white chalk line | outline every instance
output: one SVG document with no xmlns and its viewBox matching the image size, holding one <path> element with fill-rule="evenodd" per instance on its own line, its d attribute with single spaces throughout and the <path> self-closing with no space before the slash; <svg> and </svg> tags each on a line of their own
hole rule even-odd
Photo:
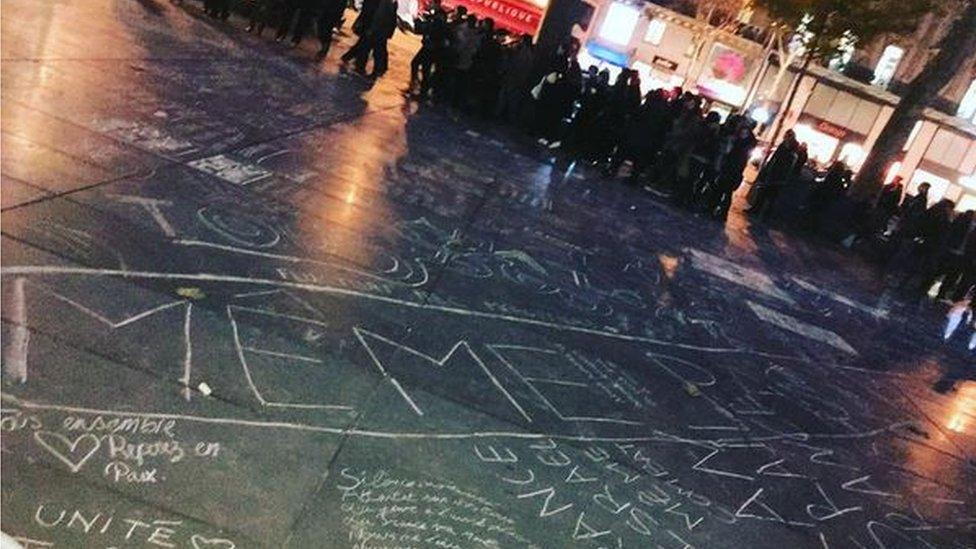
<svg viewBox="0 0 976 549">
<path fill-rule="evenodd" d="M 273 286 L 307 291 L 356 297 L 418 309 L 518 323 L 564 331 L 594 335 L 620 340 L 645 343 L 704 352 L 719 353 L 737 352 L 772 358 L 795 359 L 799 357 L 732 347 L 708 347 L 662 340 L 642 336 L 609 332 L 596 329 L 557 323 L 525 317 L 415 302 L 338 287 L 315 284 L 210 273 L 168 273 L 57 266 L 32 265 L 28 266 L 9 266 L 0 268 L 0 275 L 14 276 L 31 275 L 78 275 L 171 280 L 184 280 L 204 282 L 218 282 Z"/>
<path fill-rule="evenodd" d="M 397 432 L 362 429 L 348 429 L 318 426 L 291 422 L 265 421 L 200 416 L 159 412 L 122 411 L 43 403 L 20 399 L 0 390 L 0 400 L 19 409 L 26 409 L 81 414 L 182 420 L 199 423 L 242 426 L 260 428 L 273 428 L 380 439 L 455 440 L 490 438 L 505 438 L 538 440 L 551 439 L 572 442 L 670 442 L 713 448 L 726 446 L 722 443 L 728 439 L 695 439 L 678 436 L 655 429 L 656 436 L 591 436 L 532 432 L 496 431 L 480 431 L 449 433 Z M 772 437 L 764 437 L 764 441 L 783 440 L 843 439 L 868 438 L 881 434 L 891 428 L 884 428 L 858 433 L 839 435 L 828 433 L 787 433 Z M 4 412 L 16 412 L 7 408 Z"/>
<path fill-rule="evenodd" d="M 248 346 L 244 346 L 243 349 L 249 352 L 282 358 L 285 358 L 293 360 L 320 364 L 324 362 L 319 359 L 302 355 L 278 352 L 265 349 L 257 348 Z"/>
<path fill-rule="evenodd" d="M 352 407 L 344 405 L 322 404 L 292 403 L 271 401 L 265 399 L 258 389 L 253 379 L 244 353 L 247 348 L 242 345 L 240 338 L 239 329 L 231 309 L 238 308 L 233 306 L 227 306 L 226 311 L 231 324 L 234 346 L 243 370 L 248 385 L 258 402 L 264 407 L 291 408 L 295 409 L 318 410 L 352 410 Z"/>
<path fill-rule="evenodd" d="M 258 251 L 204 241 L 183 239 L 177 239 L 172 242 L 180 245 L 190 247 L 204 247 L 234 253 L 284 261 L 292 263 L 308 263 L 347 272 L 385 282 L 410 287 L 421 287 L 429 281 L 429 274 L 424 270 L 425 277 L 421 282 L 409 283 L 376 275 L 372 273 L 355 268 L 339 265 L 335 263 L 295 256 Z"/>
<path fill-rule="evenodd" d="M 268 310 L 236 305 L 230 305 L 230 307 L 236 310 L 291 320 L 316 325 L 324 328 L 328 328 L 329 324 L 321 321 L 293 315 Z"/>
<path fill-rule="evenodd" d="M 192 312 L 192 302 L 188 301 L 186 309 L 183 328 L 185 344 L 185 353 L 183 367 L 183 376 L 179 379 L 184 386 L 183 394 L 186 401 L 190 402 L 192 392 L 190 388 L 190 379 L 192 364 L 191 322 Z"/>
<path fill-rule="evenodd" d="M 80 414 L 181 420 L 199 423 L 249 427 L 281 429 L 377 439 L 460 440 L 488 438 L 506 438 L 540 440 L 549 438 L 557 440 L 585 442 L 673 442 L 699 445 L 710 443 L 706 440 L 686 439 L 678 436 L 667 434 L 656 436 L 622 437 L 608 437 L 508 431 L 482 431 L 451 433 L 395 432 L 318 426 L 291 422 L 246 420 L 242 419 L 212 417 L 156 412 L 144 412 L 122 411 L 40 403 L 18 398 L 0 391 L 0 398 L 12 405 L 24 409 Z"/>
<path fill-rule="evenodd" d="M 178 300 L 161 305 L 136 314 L 118 321 L 114 321 L 85 306 L 78 302 L 61 294 L 44 284 L 32 281 L 31 286 L 42 290 L 48 293 L 57 299 L 64 302 L 113 329 L 121 328 L 164 310 L 186 303 L 186 300 Z"/>
<path fill-rule="evenodd" d="M 527 421 L 532 421 L 530 416 L 520 404 L 493 374 L 466 340 L 460 340 L 440 359 L 434 357 L 372 332 L 356 327 L 354 332 L 360 342 L 366 349 L 371 359 L 377 362 L 378 369 L 386 375 L 386 370 L 377 360 L 377 358 L 363 336 L 364 334 L 390 345 L 399 350 L 412 355 L 443 368 L 448 363 L 458 350 L 463 348 L 471 358 L 475 361 L 491 382 L 509 402 L 522 416 Z M 413 406 L 413 401 L 405 393 L 398 381 L 391 376 L 389 377 L 395 381 L 395 385 Z"/>
<path fill-rule="evenodd" d="M 555 416 L 564 421 L 572 421 L 619 424 L 624 425 L 645 425 L 641 422 L 623 419 L 583 416 L 567 416 L 546 397 L 532 381 L 536 380 L 543 383 L 553 382 L 560 385 L 568 385 L 590 389 L 589 385 L 565 383 L 557 380 L 533 378 L 524 376 L 500 351 L 501 349 L 534 350 L 532 347 L 512 346 L 501 344 L 486 344 L 487 349 L 528 387 Z M 550 350 L 538 349 L 551 355 Z"/>
<path fill-rule="evenodd" d="M 383 377 L 389 380 L 394 387 L 417 415 L 423 416 L 424 413 L 397 380 L 389 374 L 383 366 L 381 362 L 363 336 L 364 333 L 381 340 L 395 344 L 378 335 L 360 328 L 357 326 L 353 328 L 353 332 L 368 355 Z"/>
<path fill-rule="evenodd" d="M 4 368 L 7 374 L 21 384 L 26 383 L 28 375 L 28 358 L 30 334 L 28 327 L 25 286 L 27 281 L 24 277 L 14 279 L 13 292 L 13 302 L 11 306 L 11 318 L 14 325 L 9 343 L 4 350 Z"/>
</svg>

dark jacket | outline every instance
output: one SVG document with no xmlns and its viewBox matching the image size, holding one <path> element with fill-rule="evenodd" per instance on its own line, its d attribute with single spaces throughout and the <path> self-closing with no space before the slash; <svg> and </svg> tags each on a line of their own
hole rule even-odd
<svg viewBox="0 0 976 549">
<path fill-rule="evenodd" d="M 362 36 L 369 28 L 373 19 L 373 17 L 379 5 L 381 0 L 363 0 L 363 2 L 359 14 L 355 20 L 352 27 L 353 30 L 357 35 Z"/>
<path fill-rule="evenodd" d="M 397 2 L 392 0 L 380 0 L 371 22 L 367 29 L 369 36 L 383 40 L 389 40 L 393 35 L 396 28 Z"/>
</svg>

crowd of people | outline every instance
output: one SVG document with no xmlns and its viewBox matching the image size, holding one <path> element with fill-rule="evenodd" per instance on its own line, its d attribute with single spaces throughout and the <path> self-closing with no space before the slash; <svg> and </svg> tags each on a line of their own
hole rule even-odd
<svg viewBox="0 0 976 549">
<path fill-rule="evenodd" d="M 679 88 L 644 91 L 638 71 L 622 68 L 613 78 L 608 70 L 590 66 L 584 71 L 578 63 L 579 43 L 570 38 L 543 58 L 530 37 L 498 29 L 490 18 L 478 18 L 461 5 L 446 11 L 439 0 L 432 0 L 414 22 L 413 31 L 421 35 L 421 46 L 410 62 L 410 79 L 404 92 L 415 101 L 442 104 L 451 109 L 504 122 L 529 132 L 542 146 L 575 161 L 595 166 L 614 178 L 623 173 L 626 182 L 671 195 L 677 204 L 724 220 L 757 143 L 754 120 L 733 113 L 723 120 L 705 98 Z M 887 185 L 871 204 L 861 204 L 855 216 L 859 221 L 852 239 L 881 249 L 893 285 L 911 292 L 925 291 L 941 280 L 939 297 L 958 300 L 971 295 L 976 281 L 976 216 L 972 211 L 956 214 L 952 201 L 942 199 L 928 206 L 928 184 L 920 185 L 916 195 L 906 197 L 900 178 Z M 275 40 L 298 45 L 314 26 L 320 45 L 318 55 L 323 59 L 330 50 L 334 32 L 343 26 L 347 0 L 252 0 L 247 31 L 261 34 L 266 27 L 275 28 Z M 396 0 L 364 0 L 351 27 L 358 39 L 341 57 L 342 64 L 374 79 L 383 75 L 388 67 L 387 43 L 398 27 Z M 807 146 L 788 130 L 780 144 L 762 165 L 749 198 L 749 213 L 765 219 L 776 209 L 782 193 L 809 170 Z M 802 222 L 794 225 L 816 228 L 837 204 L 846 200 L 854 172 L 838 160 L 819 177 L 811 178 L 802 208 Z M 227 18 L 229 0 L 204 0 L 205 11 L 212 16 Z M 371 57 L 372 73 L 365 72 Z"/>
<path fill-rule="evenodd" d="M 848 216 L 852 231 L 845 240 L 852 246 L 857 245 L 881 260 L 890 286 L 914 296 L 936 289 L 935 297 L 956 302 L 971 298 L 976 290 L 976 211 L 957 212 L 955 201 L 943 198 L 930 203 L 930 183 L 920 183 L 913 194 L 908 193 L 901 177 L 893 177 L 869 203 L 853 203 L 848 193 L 855 173 L 841 161 L 835 161 L 822 176 L 811 182 L 799 215 L 805 228 L 815 229 L 824 221 L 831 212 Z M 783 190 L 800 179 L 808 161 L 808 153 L 805 144 L 799 142 L 792 131 L 787 131 L 782 141 L 764 165 L 757 178 L 748 212 L 762 216 L 767 216 Z"/>
<path fill-rule="evenodd" d="M 680 89 L 643 91 L 638 71 L 623 68 L 613 79 L 610 72 L 592 65 L 584 72 L 578 63 L 579 43 L 570 37 L 545 57 L 538 52 L 530 36 L 513 34 L 495 27 L 493 19 L 476 17 L 462 5 L 446 11 L 439 0 L 432 0 L 414 22 L 413 31 L 421 35 L 421 46 L 410 62 L 410 80 L 404 93 L 416 101 L 440 104 L 456 110 L 505 122 L 528 131 L 544 146 L 616 176 L 629 163 L 628 182 L 635 185 L 643 181 L 673 194 L 678 203 L 724 219 L 756 141 L 753 120 L 737 115 L 728 116 L 723 123 L 718 112 L 709 112 L 707 99 Z M 347 0 L 252 0 L 247 30 L 259 35 L 267 28 L 275 28 L 275 40 L 299 45 L 314 25 L 320 45 L 318 55 L 324 58 L 330 50 L 335 30 L 342 26 Z M 398 27 L 396 0 L 364 0 L 351 27 L 358 40 L 341 56 L 341 64 L 371 78 L 380 78 L 388 68 L 387 43 Z M 227 0 L 204 0 L 204 11 L 217 18 L 227 16 Z M 372 58 L 372 72 L 365 71 Z"/>
<path fill-rule="evenodd" d="M 431 101 L 521 127 L 536 137 L 540 144 L 572 159 L 598 167 L 615 177 L 629 161 L 628 183 L 636 185 L 643 181 L 672 193 L 679 204 L 699 209 L 724 219 L 756 142 L 753 120 L 733 114 L 723 122 L 717 112 L 708 112 L 706 99 L 681 89 L 643 91 L 638 71 L 622 68 L 612 83 L 610 71 L 590 65 L 584 73 L 578 62 L 579 43 L 570 38 L 541 60 L 529 36 L 512 36 L 496 29 L 491 19 L 478 20 L 461 6 L 448 13 L 434 0 L 416 25 L 423 38 L 422 46 L 413 59 L 408 93 L 419 101 Z"/>
</svg>

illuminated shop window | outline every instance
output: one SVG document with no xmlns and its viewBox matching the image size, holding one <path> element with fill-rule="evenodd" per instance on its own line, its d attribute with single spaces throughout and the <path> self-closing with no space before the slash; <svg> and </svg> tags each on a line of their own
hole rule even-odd
<svg viewBox="0 0 976 549">
<path fill-rule="evenodd" d="M 907 190 L 910 195 L 916 194 L 919 185 L 925 182 L 929 183 L 931 187 L 928 193 L 928 202 L 930 205 L 943 198 L 951 182 L 947 179 L 921 169 L 917 169 L 913 175 Z"/>
<path fill-rule="evenodd" d="M 856 143 L 845 143 L 842 147 L 838 159 L 846 164 L 849 168 L 855 172 L 859 170 L 865 158 L 866 154 L 862 146 Z"/>
<path fill-rule="evenodd" d="M 639 19 L 640 11 L 633 6 L 627 4 L 617 3 L 612 3 L 609 8 L 600 29 L 599 36 L 603 39 L 617 44 L 626 45 L 630 43 L 631 37 Z"/>
<path fill-rule="evenodd" d="M 958 183 L 962 186 L 972 191 L 976 191 L 976 174 L 973 175 L 961 177 Z"/>
<path fill-rule="evenodd" d="M 644 36 L 644 41 L 655 45 L 659 45 L 663 38 L 666 28 L 666 24 L 659 19 L 654 19 L 650 21 Z"/>
<path fill-rule="evenodd" d="M 970 210 L 976 210 L 976 195 L 971 194 L 967 194 L 962 196 L 957 205 L 956 210 L 962 212 Z"/>
<path fill-rule="evenodd" d="M 970 85 L 967 92 L 960 103 L 957 115 L 962 118 L 976 123 L 976 79 L 974 79 Z"/>
<path fill-rule="evenodd" d="M 885 48 L 875 68 L 872 84 L 877 86 L 886 88 L 890 83 L 893 78 L 904 53 L 903 49 L 894 45 L 890 45 Z"/>
<path fill-rule="evenodd" d="M 794 127 L 794 132 L 798 141 L 807 144 L 809 158 L 822 165 L 828 164 L 833 158 L 834 153 L 839 145 L 839 140 L 824 133 L 820 132 L 805 124 L 801 124 Z"/>
</svg>

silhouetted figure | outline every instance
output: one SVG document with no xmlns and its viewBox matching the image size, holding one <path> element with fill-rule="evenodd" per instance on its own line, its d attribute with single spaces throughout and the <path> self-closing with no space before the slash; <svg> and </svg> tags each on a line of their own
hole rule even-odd
<svg viewBox="0 0 976 549">
<path fill-rule="evenodd" d="M 800 147 L 792 130 L 788 130 L 784 135 L 784 138 L 762 170 L 757 178 L 757 185 L 752 206 L 745 211 L 767 217 L 772 210 L 782 188 L 801 166 L 800 161 Z"/>
<path fill-rule="evenodd" d="M 508 53 L 502 62 L 502 69 L 501 84 L 496 104 L 495 116 L 508 122 L 519 124 L 524 123 L 523 116 L 525 112 L 525 105 L 529 98 L 529 91 L 534 59 L 534 48 L 531 37 L 527 35 L 523 35 L 516 45 Z"/>
<path fill-rule="evenodd" d="M 387 71 L 388 63 L 387 42 L 392 37 L 396 27 L 396 0 L 379 0 L 373 11 L 373 15 L 363 29 L 358 41 L 342 56 L 342 62 L 345 63 L 355 58 L 355 67 L 358 72 L 364 72 L 369 56 L 373 56 L 373 71 L 370 76 L 377 79 Z"/>
<path fill-rule="evenodd" d="M 261 36 L 266 26 L 274 26 L 282 14 L 284 8 L 284 4 L 282 0 L 255 0 L 251 10 L 248 27 L 246 28 L 246 32 L 256 32 L 257 36 Z"/>
<path fill-rule="evenodd" d="M 429 95 L 432 84 L 432 72 L 435 68 L 437 61 L 449 44 L 449 31 L 446 12 L 442 9 L 440 0 L 433 0 L 428 8 L 419 18 L 417 24 L 417 30 L 422 34 L 422 45 L 411 61 L 411 79 L 407 89 L 413 91 L 419 81 L 419 96 L 425 98 Z"/>
<path fill-rule="evenodd" d="M 320 0 L 316 21 L 316 28 L 317 34 L 320 44 L 320 48 L 316 55 L 320 60 L 326 57 L 330 49 L 333 39 L 333 34 L 342 25 L 345 6 L 345 0 Z"/>
<path fill-rule="evenodd" d="M 705 198 L 705 205 L 708 212 L 716 219 L 725 220 L 731 205 L 733 195 L 742 183 L 743 173 L 752 152 L 758 141 L 753 133 L 754 121 L 741 121 L 738 126 L 731 147 L 723 159 L 718 175 Z"/>
<path fill-rule="evenodd" d="M 969 210 L 956 216 L 949 227 L 946 239 L 945 249 L 940 258 L 936 277 L 941 276 L 942 281 L 938 295 L 940 299 L 950 298 L 955 301 L 961 299 L 969 288 L 963 285 L 965 272 L 972 268 L 973 259 L 976 254 L 976 212 Z"/>
<path fill-rule="evenodd" d="M 303 21 L 301 17 L 311 6 L 308 5 L 308 0 L 284 0 L 278 29 L 274 40 L 279 42 L 285 39 L 292 30 L 294 25 L 296 35 L 300 32 Z M 292 40 L 293 45 L 297 45 L 300 40 L 300 36 L 298 41 Z M 297 16 L 298 22 L 295 21 Z"/>
<path fill-rule="evenodd" d="M 850 181 L 851 172 L 843 162 L 839 160 L 833 163 L 827 171 L 822 181 L 814 183 L 807 199 L 806 208 L 806 217 L 804 225 L 812 230 L 820 225 L 822 214 L 838 199 L 843 195 Z"/>
<path fill-rule="evenodd" d="M 909 228 L 909 233 L 905 235 L 903 250 L 903 266 L 904 272 L 899 287 L 912 292 L 925 292 L 933 280 L 938 268 L 938 261 L 944 251 L 954 204 L 951 200 L 943 199 L 924 211 Z"/>
</svg>

